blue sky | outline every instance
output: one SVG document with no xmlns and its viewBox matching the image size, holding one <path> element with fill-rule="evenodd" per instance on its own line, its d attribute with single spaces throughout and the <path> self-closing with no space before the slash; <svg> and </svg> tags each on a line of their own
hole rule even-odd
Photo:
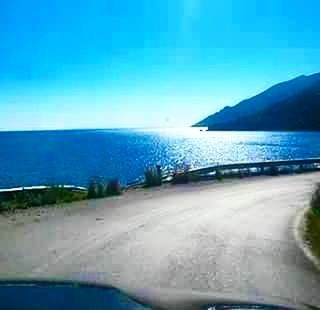
<svg viewBox="0 0 320 310">
<path fill-rule="evenodd" d="M 182 126 L 189 125 L 226 105 L 232 105 L 263 90 L 273 84 L 303 74 L 320 72 L 320 42 L 319 1 L 281 0 L 256 1 L 252 0 L 90 0 L 1 0 L 0 8 L 0 130 L 33 129 L 135 127 Z"/>
</svg>

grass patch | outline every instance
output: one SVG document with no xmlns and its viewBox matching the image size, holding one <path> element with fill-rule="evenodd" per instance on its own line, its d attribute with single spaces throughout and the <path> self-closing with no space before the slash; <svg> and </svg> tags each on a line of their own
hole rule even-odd
<svg viewBox="0 0 320 310">
<path fill-rule="evenodd" d="M 305 238 L 309 243 L 312 249 L 314 254 L 320 259 L 320 184 L 317 184 L 316 188 L 312 196 L 310 204 L 311 208 L 308 212 L 306 216 L 306 225 Z"/>
<path fill-rule="evenodd" d="M 215 174 L 215 176 L 218 181 L 222 181 L 224 177 L 224 176 L 220 169 L 216 169 Z"/>
<path fill-rule="evenodd" d="M 118 179 L 113 179 L 109 181 L 106 188 L 106 192 L 107 196 L 121 195 L 122 193 L 121 185 Z"/>
<path fill-rule="evenodd" d="M 5 197 L 1 197 L 0 204 L 0 211 L 13 211 L 17 209 L 27 209 L 33 207 L 38 207 L 40 206 L 57 204 L 83 200 L 87 198 L 87 192 L 83 191 L 78 191 L 65 188 L 58 186 L 53 186 L 46 189 L 40 190 L 24 190 L 10 194 Z"/>
<path fill-rule="evenodd" d="M 24 190 L 15 192 L 7 192 L 0 195 L 0 211 L 13 211 L 17 209 L 27 209 L 33 207 L 37 207 L 49 205 L 57 205 L 63 203 L 68 203 L 87 199 L 108 197 L 122 194 L 122 190 L 120 182 L 116 179 L 106 182 L 101 179 L 95 179 L 89 183 L 88 190 L 77 190 L 60 186 L 54 186 L 43 189 Z"/>
<path fill-rule="evenodd" d="M 317 213 L 312 209 L 307 213 L 306 218 L 306 224 L 305 239 L 307 240 L 311 247 L 314 254 L 320 259 L 320 217 L 318 213 Z"/>
<path fill-rule="evenodd" d="M 155 167 L 151 167 L 145 170 L 144 175 L 145 179 L 144 183 L 145 187 L 151 187 L 160 186 L 162 183 L 162 177 L 161 170 L 159 166 Z"/>
<path fill-rule="evenodd" d="M 182 165 L 181 167 L 177 166 L 174 171 L 172 175 L 172 178 L 171 183 L 174 184 L 186 184 L 193 180 L 190 172 L 190 167 L 187 165 Z"/>
<path fill-rule="evenodd" d="M 314 212 L 319 216 L 320 216 L 320 183 L 318 183 L 313 193 L 311 200 L 311 207 Z"/>
<path fill-rule="evenodd" d="M 118 179 L 114 179 L 107 181 L 101 178 L 95 178 L 89 182 L 88 188 L 87 199 L 91 199 L 102 198 L 111 196 L 120 195 L 122 194 L 122 190 L 121 185 Z"/>
<path fill-rule="evenodd" d="M 269 170 L 268 168 L 266 174 L 270 176 L 278 176 L 280 172 L 278 167 L 276 166 L 271 166 L 270 168 L 269 166 Z"/>
</svg>

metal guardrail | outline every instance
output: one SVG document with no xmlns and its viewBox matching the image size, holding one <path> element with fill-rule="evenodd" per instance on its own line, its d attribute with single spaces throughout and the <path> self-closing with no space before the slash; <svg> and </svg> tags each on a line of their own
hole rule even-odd
<svg viewBox="0 0 320 310">
<path fill-rule="evenodd" d="M 12 193 L 24 191 L 40 191 L 51 188 L 53 187 L 51 186 L 39 185 L 41 186 L 34 186 L 20 187 L 8 188 L 4 189 L 0 189 L 0 194 L 5 193 Z M 69 190 L 80 191 L 84 191 L 88 190 L 84 187 L 71 185 L 59 185 L 54 187 L 69 189 Z"/>
<path fill-rule="evenodd" d="M 292 167 L 297 166 L 296 170 L 305 171 L 316 170 L 320 170 L 320 158 L 308 158 L 306 159 L 280 160 L 276 161 L 270 161 L 242 163 L 219 164 L 211 166 L 206 167 L 196 168 L 184 171 L 182 168 L 181 174 L 187 173 L 190 175 L 195 175 L 197 180 L 203 180 L 215 178 L 217 171 L 222 172 L 236 170 L 240 171 L 243 170 L 247 171 L 251 169 L 258 169 L 260 174 L 267 173 L 267 170 L 274 167 L 279 168 Z M 162 172 L 162 182 L 166 183 L 170 182 L 175 171 L 171 170 L 163 169 Z M 127 188 L 143 186 L 144 182 L 143 178 L 140 178 L 135 181 L 127 184 Z M 314 165 L 311 168 L 310 165 Z"/>
<path fill-rule="evenodd" d="M 237 163 L 217 165 L 208 167 L 198 168 L 192 169 L 188 172 L 194 174 L 208 174 L 213 173 L 217 171 L 241 169 L 250 169 L 254 168 L 261 169 L 275 167 L 279 168 L 284 167 L 297 166 L 302 167 L 308 165 L 319 165 L 320 169 L 320 158 L 310 158 L 306 159 L 285 160 L 271 161 L 258 162 L 246 163 Z"/>
<path fill-rule="evenodd" d="M 320 170 L 320 158 L 309 158 L 305 159 L 284 160 L 272 161 L 255 162 L 247 163 L 236 163 L 217 165 L 206 167 L 190 169 L 188 173 L 192 175 L 196 175 L 200 176 L 207 177 L 217 172 L 217 171 L 221 172 L 230 170 L 253 169 L 253 168 L 262 169 L 274 167 L 280 168 L 281 167 L 289 167 L 295 166 L 302 167 L 308 165 L 314 165 L 314 170 Z M 45 190 L 51 187 L 42 185 L 40 186 L 18 187 L 12 188 L 0 189 L 0 195 L 3 193 L 12 193 L 22 191 L 29 191 Z M 86 191 L 88 189 L 80 186 L 70 185 L 58 185 L 60 187 L 72 190 L 82 191 Z M 162 178 L 164 182 L 169 182 L 173 174 L 173 171 L 163 170 Z M 127 188 L 133 187 L 140 186 L 144 184 L 144 180 L 140 179 L 133 182 L 127 183 Z"/>
</svg>

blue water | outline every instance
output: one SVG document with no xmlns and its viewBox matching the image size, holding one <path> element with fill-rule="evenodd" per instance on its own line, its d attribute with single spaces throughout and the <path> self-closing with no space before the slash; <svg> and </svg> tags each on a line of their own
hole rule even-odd
<svg viewBox="0 0 320 310">
<path fill-rule="evenodd" d="M 123 183 L 130 182 L 142 176 L 145 168 L 158 163 L 165 167 L 186 164 L 192 167 L 200 167 L 219 163 L 244 162 L 315 157 L 320 157 L 320 133 L 304 132 L 296 133 L 290 132 L 201 132 L 197 129 L 165 129 L 161 130 L 83 130 L 61 131 L 23 132 L 0 132 L 0 188 L 46 184 L 63 184 L 86 185 L 90 177 L 101 176 L 108 178 L 119 177 Z"/>
</svg>

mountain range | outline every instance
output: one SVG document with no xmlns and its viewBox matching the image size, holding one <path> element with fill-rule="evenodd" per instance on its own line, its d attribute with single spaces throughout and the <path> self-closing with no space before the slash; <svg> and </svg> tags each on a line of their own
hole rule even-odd
<svg viewBox="0 0 320 310">
<path fill-rule="evenodd" d="M 307 76 L 303 75 L 296 78 L 273 86 L 261 93 L 249 99 L 243 101 L 232 107 L 227 106 L 220 111 L 202 120 L 193 126 L 198 127 L 208 127 L 209 130 L 280 130 L 287 131 L 320 130 L 320 73 L 311 75 Z"/>
</svg>

